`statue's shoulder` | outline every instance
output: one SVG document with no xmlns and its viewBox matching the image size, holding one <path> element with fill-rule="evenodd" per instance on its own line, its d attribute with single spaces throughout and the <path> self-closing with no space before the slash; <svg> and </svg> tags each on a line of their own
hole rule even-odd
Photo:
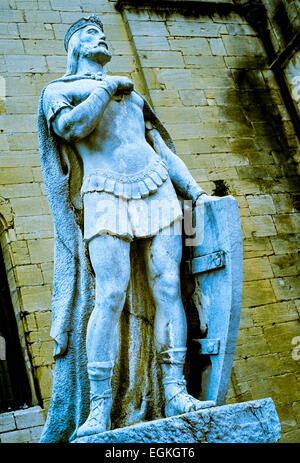
<svg viewBox="0 0 300 463">
<path fill-rule="evenodd" d="M 58 79 L 48 83 L 44 88 L 42 92 L 43 99 L 44 98 L 51 97 L 57 95 L 67 94 L 70 90 L 73 82 L 69 81 L 69 82 L 62 79 Z"/>
<path fill-rule="evenodd" d="M 43 90 L 41 95 L 43 112 L 49 124 L 60 110 L 66 107 L 70 107 L 72 110 L 72 82 L 61 80 L 57 80 L 49 83 Z"/>
</svg>

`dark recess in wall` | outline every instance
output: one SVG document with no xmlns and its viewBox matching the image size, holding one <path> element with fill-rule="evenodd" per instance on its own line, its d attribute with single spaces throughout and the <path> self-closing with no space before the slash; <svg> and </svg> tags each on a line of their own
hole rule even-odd
<svg viewBox="0 0 300 463">
<path fill-rule="evenodd" d="M 217 196 L 222 197 L 227 195 L 230 194 L 229 189 L 229 187 L 224 180 L 216 180 L 212 182 L 214 183 L 215 187 L 212 193 L 213 196 Z"/>
</svg>

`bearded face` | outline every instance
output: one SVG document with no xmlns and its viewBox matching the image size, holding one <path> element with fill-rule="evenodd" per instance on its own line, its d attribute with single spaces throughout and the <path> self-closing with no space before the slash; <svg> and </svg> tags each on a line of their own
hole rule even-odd
<svg viewBox="0 0 300 463">
<path fill-rule="evenodd" d="M 104 32 L 96 26 L 92 25 L 89 25 L 84 28 L 80 30 L 80 38 L 79 36 L 80 44 L 80 55 L 83 57 L 99 63 L 99 64 L 104 65 L 111 60 L 111 53 L 108 49 L 108 45 L 105 39 L 106 39 Z"/>
<path fill-rule="evenodd" d="M 79 30 L 73 34 L 69 41 L 68 48 L 68 53 L 67 70 L 66 75 L 74 75 L 77 71 L 78 62 L 81 57 L 97 62 L 103 66 L 109 62 L 111 58 L 111 53 L 108 49 L 108 46 L 104 32 L 98 27 L 94 25 L 87 25 L 87 26 Z"/>
</svg>

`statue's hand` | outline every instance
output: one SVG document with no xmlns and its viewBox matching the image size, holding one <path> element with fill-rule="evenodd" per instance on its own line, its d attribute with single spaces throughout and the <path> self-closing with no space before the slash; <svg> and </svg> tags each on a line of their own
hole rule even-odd
<svg viewBox="0 0 300 463">
<path fill-rule="evenodd" d="M 107 85 L 107 89 L 111 94 L 112 95 L 125 93 L 129 93 L 133 90 L 134 86 L 134 83 L 128 78 L 124 76 L 108 76 L 105 78 L 105 82 Z"/>
<path fill-rule="evenodd" d="M 64 332 L 55 339 L 54 344 L 54 357 L 60 357 L 66 352 L 68 345 L 68 332 Z"/>
<path fill-rule="evenodd" d="M 205 194 L 207 193 L 202 193 L 194 202 L 194 207 L 198 206 L 204 203 L 204 202 L 211 201 L 215 201 L 219 199 L 219 197 L 217 196 L 212 196 Z"/>
<path fill-rule="evenodd" d="M 120 76 L 119 78 L 118 76 L 119 81 L 118 86 L 117 93 L 131 93 L 134 87 L 134 84 L 129 78 Z"/>
<path fill-rule="evenodd" d="M 201 202 L 210 198 L 210 196 L 205 193 L 202 193 L 201 195 L 197 197 L 195 201 L 196 203 Z"/>
<path fill-rule="evenodd" d="M 193 207 L 196 207 L 198 204 L 203 203 L 203 202 L 208 196 L 204 190 L 200 187 L 197 185 L 192 185 L 194 186 L 190 187 L 188 193 L 189 199 L 192 199 L 193 205 Z"/>
</svg>

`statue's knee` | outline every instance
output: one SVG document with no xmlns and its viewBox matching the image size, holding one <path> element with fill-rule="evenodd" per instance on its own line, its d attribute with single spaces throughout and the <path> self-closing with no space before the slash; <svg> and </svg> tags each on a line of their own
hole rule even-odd
<svg viewBox="0 0 300 463">
<path fill-rule="evenodd" d="M 160 277 L 159 282 L 156 289 L 156 294 L 159 298 L 163 297 L 169 300 L 174 300 L 179 296 L 180 280 L 179 275 L 173 275 L 169 273 L 166 273 Z"/>
<path fill-rule="evenodd" d="M 101 274 L 96 275 L 97 280 L 96 287 L 96 300 L 98 308 L 105 311 L 110 311 L 117 312 L 122 309 L 125 301 L 127 289 L 129 281 L 130 273 L 131 272 L 127 271 L 118 276 L 112 273 L 108 276 L 104 278 Z"/>
<path fill-rule="evenodd" d="M 117 312 L 121 311 L 123 307 L 125 300 L 126 294 L 126 290 L 121 290 L 115 289 L 117 290 L 112 291 L 109 297 L 110 301 L 110 307 L 112 311 Z"/>
<path fill-rule="evenodd" d="M 100 303 L 100 304 L 105 311 L 111 311 L 115 313 L 117 313 L 122 310 L 125 301 L 126 293 L 126 289 L 122 289 L 117 287 L 113 287 L 105 291 L 105 290 L 102 289 L 100 297 L 97 298 Z"/>
</svg>

